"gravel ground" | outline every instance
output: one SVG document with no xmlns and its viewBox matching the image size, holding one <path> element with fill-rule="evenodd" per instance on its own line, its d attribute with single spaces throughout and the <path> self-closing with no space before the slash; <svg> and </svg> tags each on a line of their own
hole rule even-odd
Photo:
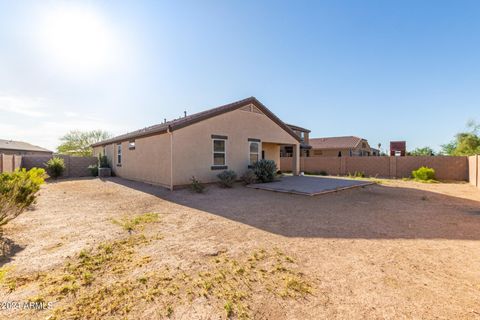
<svg viewBox="0 0 480 320">
<path fill-rule="evenodd" d="M 407 181 L 394 181 L 312 197 L 257 190 L 236 185 L 232 190 L 209 186 L 204 194 L 196 194 L 186 190 L 171 191 L 114 177 L 106 180 L 95 179 L 63 180 L 43 186 L 35 208 L 19 217 L 5 228 L 5 236 L 10 248 L 10 256 L 0 262 L 17 275 L 47 272 L 63 265 L 68 258 L 76 255 L 83 249 L 124 236 L 126 232 L 111 220 L 151 212 L 161 213 L 161 223 L 145 230 L 147 234 L 161 234 L 161 239 L 141 248 L 142 253 L 152 257 L 149 268 L 153 270 L 165 266 L 188 268 L 222 252 L 237 256 L 262 248 L 275 248 L 295 258 L 298 267 L 310 280 L 315 292 L 305 298 L 293 300 L 258 296 L 251 306 L 255 318 L 274 319 L 312 319 L 327 318 L 350 319 L 434 319 L 480 319 L 480 191 L 465 183 L 424 184 Z M 201 319 L 226 317 L 206 301 L 198 299 L 187 309 L 180 307 L 171 317 L 182 319 Z M 8 301 L 25 299 L 35 290 L 26 286 L 10 293 L 0 287 L 0 300 Z M 142 301 L 144 313 L 133 314 L 132 318 L 147 319 L 155 306 Z M 24 318 L 24 314 L 13 311 L 0 311 L 10 318 Z M 29 314 L 30 318 L 46 318 L 47 312 Z"/>
</svg>

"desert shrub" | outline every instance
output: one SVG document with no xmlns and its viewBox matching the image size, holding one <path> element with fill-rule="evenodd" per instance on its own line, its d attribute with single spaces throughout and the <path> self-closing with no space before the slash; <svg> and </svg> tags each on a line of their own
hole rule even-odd
<svg viewBox="0 0 480 320">
<path fill-rule="evenodd" d="M 27 172 L 26 169 L 18 170 L 12 173 L 4 173 L 0 174 L 0 228 L 7 223 L 19 215 L 27 208 L 35 202 L 36 194 L 40 188 L 40 185 L 44 183 L 45 173 L 44 169 L 33 168 Z"/>
<path fill-rule="evenodd" d="M 191 176 L 193 177 L 189 180 L 191 180 L 191 184 L 190 186 L 191 190 L 197 193 L 203 193 L 205 187 L 195 176 Z"/>
<path fill-rule="evenodd" d="M 328 174 L 326 171 L 322 170 L 319 172 L 320 177 L 321 176 L 327 176 Z"/>
<path fill-rule="evenodd" d="M 435 180 L 435 169 L 423 166 L 416 170 L 412 171 L 412 176 L 415 180 L 422 181 L 431 181 Z"/>
<path fill-rule="evenodd" d="M 90 170 L 91 175 L 95 177 L 98 176 L 98 169 L 99 169 L 98 165 L 90 165 L 89 167 L 88 165 L 89 172 Z"/>
<path fill-rule="evenodd" d="M 246 184 L 251 184 L 256 183 L 258 178 L 253 170 L 249 169 L 242 175 L 241 180 Z"/>
<path fill-rule="evenodd" d="M 272 182 L 275 178 L 277 170 L 277 168 L 276 163 L 272 160 L 267 160 L 263 159 L 256 162 L 255 163 L 253 167 L 253 170 L 259 181 L 263 183 L 268 182 Z"/>
<path fill-rule="evenodd" d="M 225 170 L 217 175 L 218 179 L 219 178 L 221 186 L 228 188 L 234 187 L 233 186 L 237 178 L 237 174 L 232 170 Z"/>
<path fill-rule="evenodd" d="M 99 156 L 98 167 L 101 168 L 110 168 L 110 165 L 108 159 L 106 155 L 101 155 Z"/>
<path fill-rule="evenodd" d="M 48 175 L 53 178 L 56 179 L 62 175 L 65 169 L 64 159 L 57 157 L 53 157 L 45 163 Z"/>
<path fill-rule="evenodd" d="M 347 175 L 351 178 L 364 178 L 365 176 L 364 172 L 358 171 L 356 171 L 352 174 L 350 173 Z"/>
</svg>

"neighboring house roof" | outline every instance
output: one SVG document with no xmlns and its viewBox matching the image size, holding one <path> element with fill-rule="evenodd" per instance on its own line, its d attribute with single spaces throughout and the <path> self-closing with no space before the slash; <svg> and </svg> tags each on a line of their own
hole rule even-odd
<svg viewBox="0 0 480 320">
<path fill-rule="evenodd" d="M 21 141 L 17 141 L 0 139 L 0 149 L 8 150 L 29 151 L 44 152 L 48 152 L 53 153 L 50 150 Z"/>
<path fill-rule="evenodd" d="M 273 121 L 298 141 L 301 139 L 292 131 L 292 129 L 288 126 L 259 101 L 254 97 L 250 97 L 245 99 L 194 114 L 167 122 L 155 125 L 109 139 L 101 141 L 92 145 L 94 147 L 127 140 L 164 133 L 168 131 L 174 131 L 193 124 L 243 107 L 252 104 L 254 105 Z"/>
<path fill-rule="evenodd" d="M 361 138 L 353 136 L 346 136 L 342 137 L 337 137 L 315 138 L 309 138 L 309 142 L 313 149 L 348 149 L 357 147 L 361 141 L 366 140 Z"/>
<path fill-rule="evenodd" d="M 310 133 L 311 131 L 305 128 L 290 124 L 285 124 L 288 126 L 293 130 L 301 131 Z"/>
</svg>

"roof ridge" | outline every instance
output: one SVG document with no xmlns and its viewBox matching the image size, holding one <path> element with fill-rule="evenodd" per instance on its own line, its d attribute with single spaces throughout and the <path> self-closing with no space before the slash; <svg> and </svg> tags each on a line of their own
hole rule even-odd
<svg viewBox="0 0 480 320">
<path fill-rule="evenodd" d="M 169 131 L 173 131 L 206 119 L 219 115 L 223 113 L 232 111 L 250 103 L 254 104 L 261 109 L 267 116 L 281 127 L 297 140 L 300 141 L 300 138 L 294 133 L 292 129 L 281 120 L 257 99 L 253 96 L 250 97 L 199 112 L 162 123 L 127 133 L 92 144 L 92 146 L 98 146 L 140 137 L 147 135 L 160 134 Z"/>
</svg>

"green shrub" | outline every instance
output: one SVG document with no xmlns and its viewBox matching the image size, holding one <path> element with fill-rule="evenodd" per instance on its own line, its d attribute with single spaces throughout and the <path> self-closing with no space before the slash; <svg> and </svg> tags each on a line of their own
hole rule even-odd
<svg viewBox="0 0 480 320">
<path fill-rule="evenodd" d="M 16 171 L 12 173 L 4 173 L 0 174 L 0 228 L 23 212 L 27 208 L 35 202 L 36 194 L 40 188 L 40 185 L 44 183 L 45 173 L 45 169 L 33 168 L 28 171 L 24 169 Z"/>
<path fill-rule="evenodd" d="M 95 177 L 98 176 L 98 169 L 99 169 L 98 165 L 90 165 L 89 167 L 88 165 L 89 172 L 90 170 L 91 175 Z"/>
<path fill-rule="evenodd" d="M 205 187 L 195 176 L 191 176 L 193 177 L 189 180 L 191 180 L 191 184 L 190 186 L 191 190 L 197 193 L 203 193 Z"/>
<path fill-rule="evenodd" d="M 431 181 L 435 180 L 435 169 L 423 166 L 416 170 L 412 171 L 412 176 L 415 180 L 422 181 Z"/>
<path fill-rule="evenodd" d="M 321 176 L 327 176 L 328 174 L 326 171 L 322 170 L 319 172 L 320 177 Z"/>
<path fill-rule="evenodd" d="M 64 159 L 58 157 L 54 157 L 47 161 L 46 166 L 47 172 L 49 176 L 55 179 L 56 179 L 62 175 L 65 169 Z"/>
<path fill-rule="evenodd" d="M 365 176 L 364 172 L 359 171 L 355 171 L 353 175 L 350 173 L 349 172 L 348 177 L 353 178 L 364 178 Z"/>
<path fill-rule="evenodd" d="M 101 155 L 99 156 L 98 167 L 101 168 L 110 168 L 110 165 L 108 159 L 106 155 Z"/>
<path fill-rule="evenodd" d="M 258 178 L 253 170 L 249 169 L 242 175 L 241 179 L 246 185 L 256 183 Z"/>
<path fill-rule="evenodd" d="M 219 178 L 221 186 L 228 188 L 234 187 L 233 186 L 237 178 L 237 174 L 232 170 L 226 170 L 217 175 L 218 179 Z"/>
<path fill-rule="evenodd" d="M 253 170 L 259 181 L 263 183 L 267 182 L 271 182 L 274 181 L 276 175 L 277 169 L 276 163 L 272 160 L 263 160 L 256 161 L 253 167 Z"/>
</svg>

